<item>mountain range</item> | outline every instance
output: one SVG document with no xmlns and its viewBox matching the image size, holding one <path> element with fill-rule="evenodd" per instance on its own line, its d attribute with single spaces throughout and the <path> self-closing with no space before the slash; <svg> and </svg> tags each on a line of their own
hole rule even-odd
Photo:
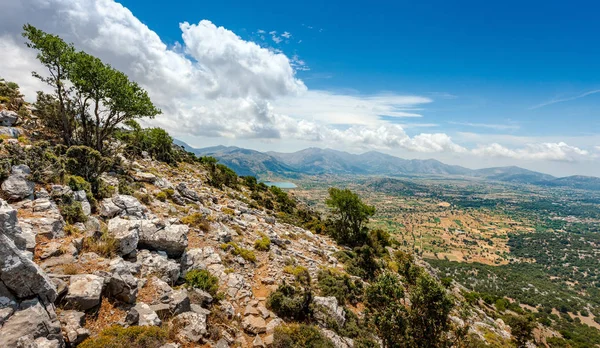
<svg viewBox="0 0 600 348">
<path fill-rule="evenodd" d="M 434 159 L 421 160 L 417 159 L 409 160 L 374 151 L 358 154 L 352 154 L 347 152 L 330 149 L 310 148 L 291 153 L 276 152 L 272 151 L 263 152 L 231 146 L 218 146 L 196 149 L 183 142 L 176 140 L 176 144 L 199 156 L 212 156 L 235 171 L 240 175 L 254 175 L 261 179 L 274 178 L 297 178 L 302 175 L 371 175 L 394 176 L 417 176 L 430 175 L 463 177 L 524 184 L 531 184 L 552 187 L 568 187 L 577 189 L 600 190 L 600 178 L 576 175 L 558 178 L 554 176 L 514 166 L 477 169 L 471 169 L 456 165 L 449 165 Z"/>
</svg>

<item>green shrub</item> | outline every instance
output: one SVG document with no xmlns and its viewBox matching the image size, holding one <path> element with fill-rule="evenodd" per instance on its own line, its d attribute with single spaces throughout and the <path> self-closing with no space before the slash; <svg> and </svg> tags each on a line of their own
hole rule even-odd
<svg viewBox="0 0 600 348">
<path fill-rule="evenodd" d="M 255 241 L 254 246 L 255 249 L 261 251 L 268 251 L 270 248 L 271 241 L 270 240 L 267 236 L 264 236 L 259 239 Z"/>
<path fill-rule="evenodd" d="M 210 224 L 209 220 L 202 214 L 197 212 L 192 214 L 191 214 L 181 218 L 181 222 L 191 227 L 198 228 L 204 232 L 208 232 L 210 229 Z"/>
<path fill-rule="evenodd" d="M 252 250 L 246 249 L 241 247 L 235 243 L 234 242 L 230 242 L 221 245 L 221 249 L 226 250 L 230 250 L 231 253 L 236 256 L 240 256 L 247 261 L 256 262 L 256 256 Z"/>
<path fill-rule="evenodd" d="M 116 192 L 117 188 L 108 184 L 104 181 L 103 180 L 99 180 L 98 184 L 97 197 L 101 199 L 108 198 L 112 197 Z"/>
<path fill-rule="evenodd" d="M 168 198 L 165 192 L 162 191 L 158 193 L 155 196 L 156 199 L 162 202 L 166 202 L 167 198 Z"/>
<path fill-rule="evenodd" d="M 100 175 L 109 169 L 113 162 L 109 158 L 105 157 L 98 151 L 86 146 L 70 146 L 66 152 L 66 168 L 69 173 L 83 178 L 92 185 L 92 190 L 97 193 L 98 187 L 98 179 Z"/>
<path fill-rule="evenodd" d="M 363 288 L 362 281 L 358 280 L 352 280 L 347 274 L 334 270 L 328 269 L 319 271 L 317 275 L 317 283 L 321 296 L 334 296 L 340 304 L 344 305 L 347 301 L 352 304 L 355 304 L 361 301 L 363 293 Z"/>
<path fill-rule="evenodd" d="M 333 348 L 336 346 L 316 327 L 311 325 L 299 324 L 289 324 L 276 327 L 273 338 L 273 348 L 303 348 L 307 347 L 320 348 Z"/>
<path fill-rule="evenodd" d="M 283 284 L 279 285 L 277 289 L 270 294 L 267 300 L 267 307 L 280 317 L 286 319 L 300 321 L 309 318 L 311 314 L 311 310 L 310 306 L 312 299 L 312 294 L 309 286 L 303 287 L 297 284 L 291 285 L 284 282 Z"/>
<path fill-rule="evenodd" d="M 117 240 L 104 227 L 100 236 L 95 235 L 85 238 L 83 242 L 83 249 L 87 252 L 93 252 L 97 254 L 106 258 L 110 258 L 114 257 L 117 253 L 119 244 Z"/>
<path fill-rule="evenodd" d="M 92 208 L 95 209 L 97 205 L 97 202 L 93 194 L 91 184 L 81 177 L 80 176 L 68 175 L 65 179 L 65 183 L 74 191 L 79 191 L 84 190 L 86 194 L 86 197 Z"/>
<path fill-rule="evenodd" d="M 80 222 L 87 222 L 87 217 L 83 211 L 81 203 L 76 201 L 72 201 L 67 204 L 63 204 L 59 205 L 59 209 L 61 214 L 65 220 L 68 224 L 72 224 Z"/>
<path fill-rule="evenodd" d="M 115 325 L 100 332 L 97 337 L 89 338 L 82 343 L 77 347 L 84 348 L 159 348 L 167 342 L 168 334 L 164 328 L 152 326 L 133 326 L 126 328 Z"/>
<path fill-rule="evenodd" d="M 152 202 L 152 198 L 150 194 L 146 193 L 136 192 L 134 192 L 133 196 L 138 199 L 141 203 L 143 203 L 147 205 L 151 203 Z"/>
<path fill-rule="evenodd" d="M 192 270 L 186 273 L 184 278 L 187 285 L 191 287 L 196 288 L 203 290 L 207 292 L 213 296 L 216 296 L 218 291 L 219 285 L 219 279 L 215 276 L 212 275 L 209 271 L 205 270 Z"/>
</svg>

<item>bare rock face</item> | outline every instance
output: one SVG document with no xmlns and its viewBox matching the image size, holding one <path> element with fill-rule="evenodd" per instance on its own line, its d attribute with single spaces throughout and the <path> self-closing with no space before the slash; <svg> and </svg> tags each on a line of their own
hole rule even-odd
<svg viewBox="0 0 600 348">
<path fill-rule="evenodd" d="M 89 331 L 82 326 L 84 325 L 85 313 L 72 310 L 61 311 L 58 317 L 62 325 L 63 330 L 65 339 L 71 346 L 75 346 L 82 342 L 91 335 Z"/>
<path fill-rule="evenodd" d="M 141 221 L 140 234 L 139 235 L 139 247 L 151 250 L 162 251 L 166 252 L 169 257 L 178 258 L 183 254 L 188 244 L 187 235 L 189 231 L 189 227 L 187 225 L 177 224 L 166 224 L 158 219 Z"/>
<path fill-rule="evenodd" d="M 207 334 L 207 324 L 206 315 L 201 314 L 193 312 L 188 312 L 177 315 L 172 322 L 180 328 L 177 333 L 177 337 L 181 340 L 185 342 L 196 343 L 203 343 L 204 338 Z"/>
<path fill-rule="evenodd" d="M 141 219 L 145 217 L 146 207 L 141 204 L 135 197 L 128 195 L 117 195 L 112 198 L 103 199 L 99 205 L 100 216 L 107 218 L 111 218 L 117 216 L 136 218 Z"/>
<path fill-rule="evenodd" d="M 83 310 L 88 310 L 100 304 L 101 296 L 105 279 L 102 277 L 90 274 L 80 274 L 71 276 L 67 294 L 65 297 L 65 307 Z"/>
<path fill-rule="evenodd" d="M 14 201 L 20 200 L 29 197 L 33 197 L 34 190 L 35 184 L 27 179 L 27 177 L 31 172 L 28 166 L 24 165 L 20 165 L 16 166 L 12 166 L 11 175 L 2 183 L 1 187 L 2 189 L 8 197 L 9 200 Z"/>
<path fill-rule="evenodd" d="M 259 334 L 267 332 L 267 325 L 264 319 L 261 317 L 253 315 L 248 315 L 243 319 L 242 324 L 243 329 L 248 333 L 256 335 Z"/>
<path fill-rule="evenodd" d="M 154 183 L 157 179 L 157 178 L 154 174 L 143 172 L 136 172 L 132 173 L 132 175 L 135 181 L 143 182 Z"/>
<path fill-rule="evenodd" d="M 338 305 L 338 300 L 334 297 L 321 297 L 317 296 L 313 298 L 313 304 L 317 305 L 317 310 L 314 315 L 316 320 L 320 322 L 322 325 L 326 326 L 328 318 L 333 318 L 339 326 L 339 327 L 343 327 L 346 319 L 345 316 L 345 312 L 343 307 Z"/>
<path fill-rule="evenodd" d="M 41 337 L 62 342 L 62 337 L 60 325 L 52 308 L 50 307 L 46 308 L 43 304 L 36 300 L 21 303 L 21 310 L 16 311 L 4 324 L 0 329 L 0 336 L 3 347 L 17 347 L 20 339 L 25 338 L 35 339 Z"/>
<path fill-rule="evenodd" d="M 155 311 L 151 309 L 149 305 L 145 303 L 140 302 L 133 307 L 128 313 L 126 317 L 125 322 L 130 325 L 149 326 L 160 326 L 162 322 L 161 321 Z"/>
<path fill-rule="evenodd" d="M 139 220 L 128 220 L 117 217 L 108 221 L 108 232 L 118 241 L 118 253 L 121 255 L 126 255 L 137 249 L 139 241 L 139 231 L 141 224 Z"/>
<path fill-rule="evenodd" d="M 133 276 L 129 267 L 126 266 L 124 261 L 119 258 L 111 263 L 110 269 L 112 273 L 108 279 L 108 282 L 105 291 L 107 296 L 111 297 L 124 302 L 132 304 L 135 303 L 138 291 L 138 279 Z"/>
<path fill-rule="evenodd" d="M 193 190 L 188 187 L 186 183 L 182 182 L 176 186 L 177 191 L 183 196 L 183 198 L 196 202 L 200 201 L 200 196 Z"/>
<path fill-rule="evenodd" d="M 0 199 L 0 230 L 13 240 L 15 244 L 19 249 L 23 250 L 27 248 L 28 244 L 27 238 L 23 235 L 22 230 L 18 223 L 17 216 L 17 211 L 12 207 L 4 200 Z"/>
<path fill-rule="evenodd" d="M 75 191 L 73 196 L 75 200 L 76 201 L 80 202 L 83 211 L 86 216 L 89 216 L 91 213 L 91 206 L 87 198 L 86 193 L 83 189 L 79 191 Z"/>
<path fill-rule="evenodd" d="M 57 296 L 57 292 L 54 284 L 46 274 L 39 266 L 29 259 L 27 255 L 17 248 L 12 240 L 0 232 L 0 279 L 9 290 L 18 298 L 29 298 L 34 296 L 38 296 L 44 301 L 48 303 L 53 303 Z"/>
<path fill-rule="evenodd" d="M 18 114 L 16 112 L 7 110 L 1 110 L 0 113 L 0 125 L 4 127 L 12 127 L 16 122 L 18 118 Z"/>
<path fill-rule="evenodd" d="M 173 284 L 179 277 L 180 273 L 180 266 L 176 261 L 168 259 L 166 255 L 146 250 L 140 250 L 137 254 L 137 262 L 141 267 L 141 272 L 142 276 L 155 275 L 165 282 Z"/>
</svg>

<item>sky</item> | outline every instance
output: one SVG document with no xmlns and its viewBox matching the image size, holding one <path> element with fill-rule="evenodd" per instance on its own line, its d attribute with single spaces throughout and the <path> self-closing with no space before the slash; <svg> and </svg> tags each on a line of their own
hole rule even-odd
<svg viewBox="0 0 600 348">
<path fill-rule="evenodd" d="M 31 76 L 31 71 L 44 72 L 19 33 L 26 22 L 59 36 L 121 70 L 144 87 L 163 114 L 143 125 L 161 127 L 194 147 L 221 145 L 288 152 L 310 147 L 332 148 L 357 153 L 375 150 L 405 158 L 431 158 L 472 168 L 515 165 L 556 175 L 600 175 L 600 38 L 600 22 L 596 19 L 600 4 L 592 1 L 417 1 L 305 1 L 301 3 L 274 1 L 207 1 L 67 0 L 0 0 L 0 76 L 19 83 L 29 100 L 44 86 Z"/>
</svg>

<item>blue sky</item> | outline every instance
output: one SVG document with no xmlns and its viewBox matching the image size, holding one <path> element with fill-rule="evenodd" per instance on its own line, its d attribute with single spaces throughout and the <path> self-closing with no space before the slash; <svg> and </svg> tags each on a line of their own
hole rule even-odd
<svg viewBox="0 0 600 348">
<path fill-rule="evenodd" d="M 18 81 L 28 96 L 41 87 L 28 74 L 39 69 L 34 54 L 23 46 L 19 33 L 25 21 L 58 35 L 122 70 L 144 87 L 164 114 L 144 125 L 163 127 L 175 136 L 197 147 L 225 144 L 264 150 L 294 151 L 311 146 L 330 147 L 351 152 L 376 150 L 406 158 L 433 158 L 474 168 L 515 165 L 559 175 L 600 173 L 600 44 L 599 4 L 591 1 L 505 1 L 492 3 L 481 1 L 376 2 L 340 1 L 307 1 L 300 3 L 265 1 L 178 1 L 163 2 L 128 0 L 24 0 L 7 2 L 0 17 L 0 61 L 0 76 Z"/>
<path fill-rule="evenodd" d="M 489 132 L 534 135 L 588 135 L 600 132 L 600 93 L 537 108 L 532 107 L 558 99 L 572 98 L 593 90 L 600 90 L 600 47 L 597 43 L 600 27 L 596 17 L 600 7 L 598 2 L 530 1 L 460 1 L 395 2 L 391 1 L 306 1 L 301 4 L 276 1 L 238 1 L 192 2 L 175 0 L 166 5 L 158 2 L 122 1 L 137 17 L 156 31 L 168 43 L 180 42 L 181 32 L 174 24 L 182 21 L 197 22 L 201 19 L 209 19 L 215 24 L 230 29 L 245 39 L 282 50 L 289 56 L 296 54 L 309 65 L 310 71 L 299 71 L 298 75 L 310 89 L 353 90 L 362 93 L 375 93 L 386 91 L 433 96 L 437 102 L 426 111 L 427 123 L 443 123 L 448 130 L 463 131 L 473 127 L 464 124 L 511 124 L 513 128 L 501 129 L 480 126 Z M 274 42 L 268 33 L 274 30 L 280 35 L 287 31 L 293 36 L 278 43 Z M 261 29 L 267 32 L 263 41 L 257 32 Z M 445 94 L 452 95 L 452 99 L 441 97 Z"/>
</svg>

